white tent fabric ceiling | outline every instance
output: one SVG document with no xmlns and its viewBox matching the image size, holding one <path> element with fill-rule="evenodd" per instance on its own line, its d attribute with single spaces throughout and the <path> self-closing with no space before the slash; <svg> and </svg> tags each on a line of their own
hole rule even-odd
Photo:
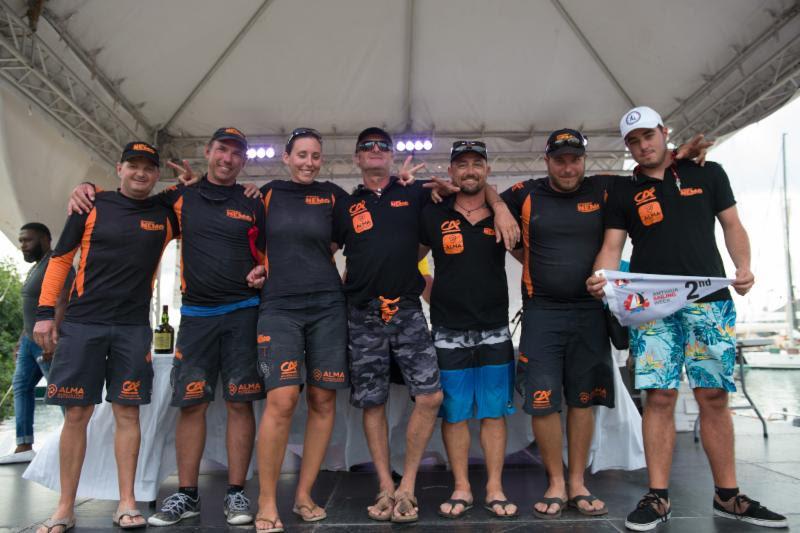
<svg viewBox="0 0 800 533">
<path fill-rule="evenodd" d="M 596 169 L 621 169 L 625 151 L 617 135 L 618 118 L 632 105 L 649 105 L 659 110 L 682 140 L 697 131 L 726 135 L 778 108 L 794 95 L 800 79 L 800 6 L 794 0 L 638 0 L 335 0 L 138 0 L 60 0 L 44 2 L 36 36 L 91 92 L 71 102 L 39 106 L 65 129 L 73 129 L 94 158 L 106 165 L 114 160 L 119 146 L 134 136 L 157 142 L 168 155 L 201 163 L 202 145 L 215 128 L 228 124 L 244 130 L 253 141 L 281 146 L 287 132 L 298 126 L 312 126 L 326 134 L 324 177 L 351 177 L 356 173 L 349 160 L 355 134 L 366 126 L 381 125 L 394 134 L 422 134 L 434 138 L 434 150 L 422 158 L 440 166 L 454 137 L 484 137 L 496 159 L 493 168 L 503 175 L 529 175 L 542 171 L 540 156 L 546 133 L 561 126 L 578 127 L 589 133 Z M 55 116 L 60 105 L 79 110 L 93 105 L 92 98 L 108 107 L 114 118 L 94 121 L 105 145 L 69 125 L 69 118 Z M 248 166 L 248 176 L 259 179 L 283 175 L 277 160 Z M 0 0 L 0 7 L 21 17 L 42 0 Z M 0 62 L 0 76 L 30 99 L 33 90 Z M 11 33 L 0 23 L 0 60 L 9 57 Z M 58 77 L 51 67 L 45 76 Z"/>
</svg>

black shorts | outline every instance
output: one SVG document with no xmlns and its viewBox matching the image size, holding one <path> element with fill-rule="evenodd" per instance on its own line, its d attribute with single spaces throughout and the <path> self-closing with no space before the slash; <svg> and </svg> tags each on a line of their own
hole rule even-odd
<svg viewBox="0 0 800 533">
<path fill-rule="evenodd" d="M 266 303 L 260 312 L 257 329 L 258 357 L 258 369 L 266 391 L 284 386 L 308 384 L 327 389 L 346 388 L 350 386 L 347 353 L 347 311 L 344 297 L 341 293 L 302 296 L 303 305 L 297 305 L 296 297 L 288 306 L 283 306 L 280 300 Z"/>
<path fill-rule="evenodd" d="M 603 309 L 545 309 L 528 301 L 523 311 L 521 340 L 516 382 L 518 392 L 522 395 L 525 412 L 534 416 L 545 415 L 561 411 L 562 392 L 569 407 L 586 407 L 597 405 L 614 408 L 614 370 Z"/>
<path fill-rule="evenodd" d="M 63 322 L 59 329 L 59 339 L 50 370 L 46 400 L 47 404 L 66 406 L 83 406 L 101 403 L 104 382 L 106 386 L 106 401 L 124 405 L 142 405 L 150 403 L 153 378 L 152 356 L 150 352 L 152 336 L 150 325 L 106 325 Z"/>
<path fill-rule="evenodd" d="M 247 402 L 265 398 L 264 390 L 257 371 L 256 330 L 258 307 L 251 307 L 237 310 L 220 316 L 204 317 L 194 317 L 182 315 L 171 376 L 173 391 L 171 405 L 182 407 L 213 401 L 217 379 L 221 373 L 223 387 L 223 396 L 226 401 Z"/>
</svg>

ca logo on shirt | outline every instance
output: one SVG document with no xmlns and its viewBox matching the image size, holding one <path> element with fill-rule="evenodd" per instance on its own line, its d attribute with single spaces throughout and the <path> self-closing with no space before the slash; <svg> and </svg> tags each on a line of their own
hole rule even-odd
<svg viewBox="0 0 800 533">
<path fill-rule="evenodd" d="M 461 220 L 449 220 L 442 223 L 441 227 L 442 237 L 442 244 L 445 254 L 453 255 L 462 253 L 464 249 L 463 235 L 460 231 Z"/>
<path fill-rule="evenodd" d="M 364 199 L 358 203 L 354 204 L 349 207 L 349 212 L 352 218 L 352 222 L 355 233 L 361 233 L 369 230 L 373 228 L 373 221 L 370 213 L 366 208 Z"/>
</svg>

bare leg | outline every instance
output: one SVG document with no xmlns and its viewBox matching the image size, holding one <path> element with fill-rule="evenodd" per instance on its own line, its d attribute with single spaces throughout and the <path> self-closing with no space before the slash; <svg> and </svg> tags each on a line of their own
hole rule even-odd
<svg viewBox="0 0 800 533">
<path fill-rule="evenodd" d="M 671 389 L 647 389 L 646 402 L 643 415 L 643 437 L 650 487 L 656 489 L 668 489 L 675 440 L 674 409 L 678 394 L 677 390 Z"/>
<path fill-rule="evenodd" d="M 394 494 L 394 484 L 391 475 L 388 440 L 388 427 L 384 405 L 366 407 L 363 410 L 363 423 L 366 439 L 379 481 L 379 490 Z M 368 506 L 368 512 L 373 516 L 384 519 L 390 515 L 391 509 L 381 510 L 374 506 Z"/>
<path fill-rule="evenodd" d="M 50 518 L 57 519 L 70 517 L 74 516 L 74 505 L 86 448 L 86 428 L 93 412 L 94 405 L 87 406 L 66 406 L 65 421 L 61 433 L 59 445 L 60 473 L 60 485 L 61 491 L 56 509 Z M 37 533 L 47 533 L 46 528 L 38 528 Z M 62 528 L 56 528 L 50 533 L 61 533 Z"/>
<path fill-rule="evenodd" d="M 541 416 L 532 416 L 532 428 L 548 477 L 548 487 L 544 494 L 545 497 L 556 497 L 565 499 L 566 492 L 562 454 L 562 437 L 561 420 L 559 412 Z M 558 511 L 558 505 L 553 503 L 549 506 L 543 503 L 538 503 L 533 507 L 541 513 L 556 514 Z"/>
<path fill-rule="evenodd" d="M 455 423 L 449 423 L 443 420 L 441 428 L 443 440 L 454 479 L 454 489 L 450 499 L 459 499 L 469 502 L 474 501 L 468 477 L 468 457 L 470 445 L 470 436 L 467 421 L 463 421 Z M 440 511 L 446 514 L 460 515 L 464 510 L 464 506 L 460 504 L 441 503 Z"/>
<path fill-rule="evenodd" d="M 503 416 L 499 418 L 485 418 L 481 420 L 481 428 L 480 439 L 486 464 L 487 472 L 486 501 L 501 500 L 506 500 L 506 496 L 503 490 L 502 481 L 502 472 L 504 464 L 507 438 L 506 420 Z M 518 509 L 516 505 L 510 503 L 504 507 L 499 505 L 492 506 L 498 515 L 515 515 Z"/>
<path fill-rule="evenodd" d="M 134 491 L 135 478 L 141 438 L 139 419 L 139 405 L 122 405 L 112 402 L 112 408 L 115 420 L 114 448 L 117 465 L 119 489 L 120 498 L 117 511 L 123 512 L 136 509 L 136 503 Z M 134 518 L 125 516 L 120 519 L 120 525 L 145 524 L 145 519 L 141 516 Z"/>
<path fill-rule="evenodd" d="M 277 483 L 279 478 L 288 440 L 291 422 L 299 397 L 299 386 L 287 386 L 273 389 L 268 391 L 258 437 L 257 457 L 259 469 L 259 481 L 258 516 L 272 520 L 278 520 L 278 514 L 276 497 Z"/>
<path fill-rule="evenodd" d="M 176 430 L 176 455 L 178 470 L 179 486 L 184 487 L 198 486 L 199 466 L 205 444 L 206 428 L 206 421 L 205 417 L 208 404 L 202 403 L 195 405 L 181 408 L 178 419 Z"/>
<path fill-rule="evenodd" d="M 700 409 L 700 429 L 703 446 L 709 461 L 715 485 L 724 488 L 733 488 L 738 486 L 735 469 L 734 440 L 734 432 L 731 414 L 728 408 L 728 393 L 722 389 L 697 388 L 693 390 Z"/>
<path fill-rule="evenodd" d="M 253 451 L 255 435 L 255 421 L 252 402 L 238 402 L 226 401 L 227 421 L 226 440 L 228 459 L 228 476 L 229 484 L 244 486 Z"/>
<path fill-rule="evenodd" d="M 584 476 L 594 429 L 594 417 L 592 408 L 569 407 L 567 419 L 568 451 L 568 482 L 570 498 L 581 495 L 587 496 L 592 493 L 586 488 Z M 606 505 L 603 501 L 598 499 L 590 504 L 584 501 L 579 501 L 578 506 L 588 511 L 601 509 Z"/>
<path fill-rule="evenodd" d="M 295 505 L 308 507 L 313 510 L 308 512 L 305 507 L 301 510 L 305 516 L 314 517 L 322 516 L 325 512 L 322 508 L 317 507 L 310 494 L 324 460 L 333 430 L 335 419 L 336 397 L 336 390 L 321 388 L 308 384 L 307 395 L 308 415 L 304 440 L 303 455 L 297 488 L 295 495 Z"/>
</svg>

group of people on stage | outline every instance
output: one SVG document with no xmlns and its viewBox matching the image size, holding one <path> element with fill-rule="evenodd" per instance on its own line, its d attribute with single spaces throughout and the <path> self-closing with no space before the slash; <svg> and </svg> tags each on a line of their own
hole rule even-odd
<svg viewBox="0 0 800 533">
<path fill-rule="evenodd" d="M 567 506 L 592 517 L 609 513 L 606 506 L 586 485 L 584 475 L 593 429 L 593 406 L 614 407 L 614 374 L 602 294 L 605 280 L 592 272 L 617 267 L 627 234 L 633 241 L 631 271 L 662 274 L 725 276 L 713 233 L 718 219 L 736 270 L 734 289 L 744 295 L 753 285 L 748 237 L 739 219 L 727 175 L 718 164 L 692 162 L 708 145 L 698 138 L 675 152 L 667 149 L 668 132 L 656 110 L 637 106 L 621 118 L 621 135 L 638 165 L 631 176 L 585 176 L 586 140 L 579 131 L 561 128 L 548 137 L 545 153 L 548 177 L 520 182 L 498 195 L 488 183 L 491 157 L 481 140 L 457 140 L 451 147 L 448 182 L 415 180 L 421 167 L 406 159 L 398 176 L 392 176 L 393 142 L 388 132 L 374 126 L 359 133 L 353 158 L 364 180 L 350 195 L 334 183 L 317 181 L 322 161 L 323 135 L 311 128 L 294 129 L 282 155 L 292 179 L 271 181 L 258 190 L 235 181 L 247 160 L 246 135 L 231 126 L 215 131 L 205 148 L 207 172 L 199 178 L 187 164 L 173 164 L 181 183 L 151 197 L 161 162 L 156 148 L 140 140 L 125 145 L 116 169 L 121 184 L 117 191 L 101 191 L 86 183 L 73 191 L 68 220 L 46 268 L 32 337 L 52 358 L 46 402 L 67 408 L 60 443 L 61 496 L 57 507 L 39 533 L 62 533 L 75 525 L 74 503 L 86 446 L 86 427 L 104 388 L 113 407 L 120 499 L 113 521 L 118 527 L 168 526 L 200 513 L 199 467 L 206 436 L 205 415 L 220 376 L 227 412 L 228 489 L 221 507 L 230 525 L 250 524 L 265 532 L 284 531 L 275 494 L 293 416 L 304 384 L 308 410 L 301 466 L 292 511 L 303 521 L 325 520 L 327 512 L 310 497 L 333 431 L 337 389 L 349 388 L 351 405 L 363 410 L 363 426 L 379 485 L 367 516 L 376 521 L 411 522 L 418 520 L 416 475 L 438 416 L 454 482 L 452 496 L 437 508 L 442 518 L 460 519 L 476 502 L 468 476 L 469 419 L 480 419 L 480 440 L 488 474 L 482 506 L 499 520 L 517 517 L 524 505 L 509 500 L 501 482 L 506 446 L 506 416 L 514 412 L 514 388 L 522 397 L 548 475 L 548 487 L 532 507 L 539 519 L 558 519 Z M 732 419 L 727 408 L 735 356 L 734 308 L 727 288 L 662 319 L 632 329 L 629 337 L 638 388 L 647 389 L 643 426 L 650 488 L 625 521 L 629 529 L 647 531 L 670 518 L 669 476 L 675 437 L 673 413 L 683 365 L 700 407 L 701 432 L 714 479 L 713 513 L 770 527 L 785 527 L 786 519 L 739 492 L 735 472 Z M 172 405 L 180 409 L 175 432 L 179 487 L 147 521 L 136 508 L 133 488 L 140 443 L 138 409 L 150 401 L 153 378 L 149 313 L 152 283 L 165 245 L 180 237 L 182 309 L 171 377 Z M 415 403 L 407 427 L 402 480 L 395 486 L 390 465 L 386 411 L 391 365 L 396 364 Z M 506 250 L 522 263 L 522 334 L 517 362 L 508 326 Z M 431 251 L 434 262 L 430 330 L 419 303 L 425 283 L 416 264 Z M 78 251 L 80 259 L 62 323 L 56 328 L 54 317 L 58 299 Z M 243 488 L 255 442 L 259 475 L 257 514 Z M 563 465 L 561 412 L 566 406 L 568 468 Z M 343 249 L 347 269 L 342 279 L 332 259 L 336 249 Z M 252 401 L 265 399 L 260 426 L 257 430 Z"/>
</svg>

